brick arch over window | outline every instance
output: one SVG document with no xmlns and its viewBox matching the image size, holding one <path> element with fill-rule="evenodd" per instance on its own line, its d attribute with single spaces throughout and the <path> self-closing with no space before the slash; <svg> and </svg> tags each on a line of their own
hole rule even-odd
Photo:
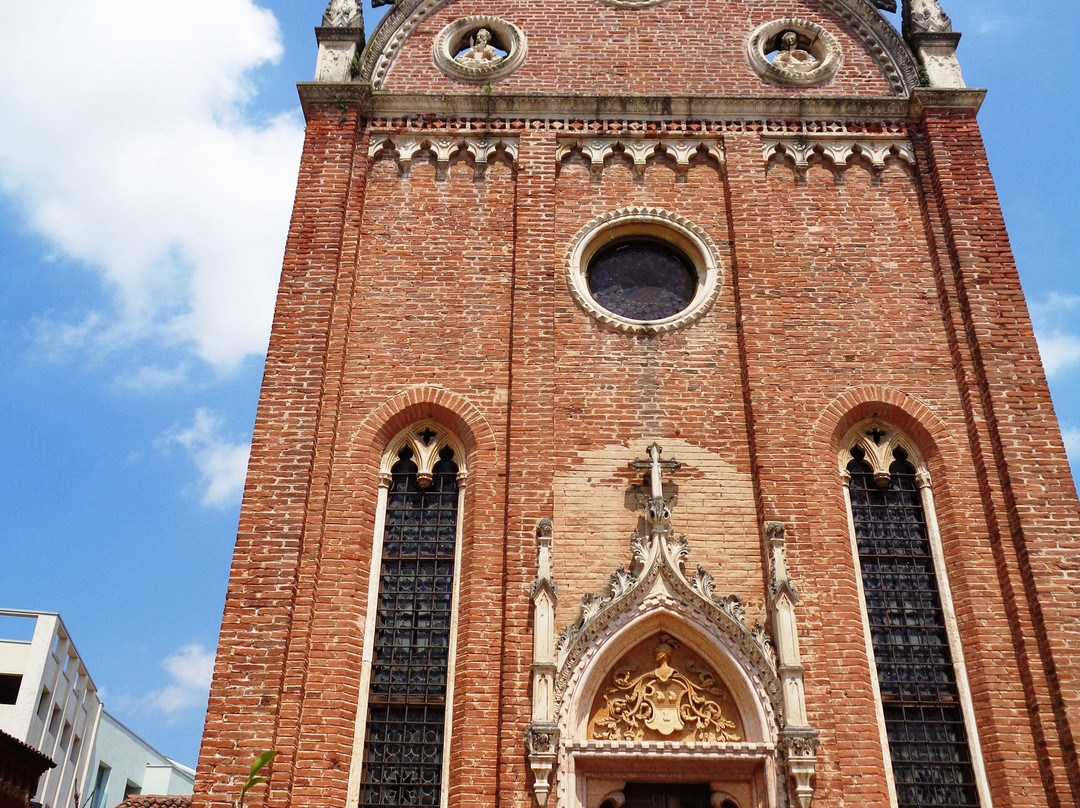
<svg viewBox="0 0 1080 808">
<path fill-rule="evenodd" d="M 824 459 L 838 457 L 844 439 L 853 426 L 863 420 L 878 418 L 898 429 L 917 450 L 933 477 L 939 515 L 944 516 L 954 508 L 951 482 L 956 470 L 969 461 L 953 433 L 925 402 L 896 388 L 883 385 L 864 385 L 850 389 L 835 398 L 824 408 L 815 425 L 808 433 L 808 456 Z"/>
<path fill-rule="evenodd" d="M 922 454 L 929 461 L 940 453 L 949 463 L 959 459 L 955 442 L 950 432 L 929 406 L 917 398 L 898 389 L 882 385 L 865 385 L 849 389 L 832 400 L 823 410 L 810 434 L 814 445 L 810 447 L 817 455 L 825 456 L 836 454 L 842 440 L 853 425 L 868 418 L 878 417 L 895 425 L 920 446 Z"/>
<path fill-rule="evenodd" d="M 498 448 L 495 435 L 480 410 L 466 398 L 450 390 L 428 385 L 417 385 L 401 392 L 379 406 L 365 418 L 354 434 L 352 444 L 380 456 L 391 440 L 409 425 L 427 419 L 438 422 L 454 433 L 460 441 L 465 454 L 494 455 Z"/>
</svg>

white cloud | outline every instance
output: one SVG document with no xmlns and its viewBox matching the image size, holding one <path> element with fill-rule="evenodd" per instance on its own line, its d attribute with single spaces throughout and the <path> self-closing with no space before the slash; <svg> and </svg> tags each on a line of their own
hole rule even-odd
<svg viewBox="0 0 1080 808">
<path fill-rule="evenodd" d="M 1062 435 L 1066 451 L 1072 466 L 1077 469 L 1080 469 L 1080 429 L 1074 428 L 1062 428 Z"/>
<path fill-rule="evenodd" d="M 185 363 L 181 363 L 173 367 L 163 367 L 155 365 L 143 366 L 132 372 L 117 377 L 114 381 L 115 387 L 122 390 L 145 391 L 160 390 L 186 381 L 189 377 L 190 367 Z"/>
<path fill-rule="evenodd" d="M 1045 370 L 1048 377 L 1052 377 L 1056 374 L 1075 365 L 1080 365 L 1080 333 L 1070 333 L 1080 319 L 1080 296 L 1053 292 L 1044 300 L 1030 303 L 1030 310 Z"/>
<path fill-rule="evenodd" d="M 1051 377 L 1064 370 L 1080 363 L 1080 337 L 1054 331 L 1048 334 L 1041 332 L 1037 333 L 1038 344 L 1047 376 Z"/>
<path fill-rule="evenodd" d="M 176 653 L 166 658 L 161 664 L 170 675 L 172 683 L 163 690 L 148 695 L 144 703 L 152 709 L 169 716 L 186 709 L 205 705 L 212 679 L 215 654 L 198 644 L 191 644 L 182 648 Z"/>
<path fill-rule="evenodd" d="M 256 124 L 244 117 L 254 92 L 247 78 L 251 70 L 281 57 L 282 49 L 276 18 L 249 0 L 187 0 L 178 4 L 149 3 L 144 0 L 55 0 L 46 11 L 37 3 L 0 3 L 0 75 L 20 78 L 0 82 L 0 189 L 14 196 L 31 226 L 62 253 L 97 271 L 115 295 L 115 311 L 90 314 L 74 326 L 44 325 L 46 344 L 59 351 L 88 346 L 106 349 L 141 339 L 181 347 L 223 370 L 265 348 L 302 138 L 301 122 L 292 114 Z"/>
<path fill-rule="evenodd" d="M 1051 293 L 1043 300 L 1030 303 L 1030 309 L 1034 320 L 1039 321 L 1056 319 L 1073 311 L 1080 311 L 1080 295 L 1064 294 L 1056 291 Z"/>
<path fill-rule="evenodd" d="M 235 502 L 242 494 L 250 451 L 250 443 L 232 443 L 220 435 L 220 420 L 207 410 L 200 408 L 196 412 L 190 427 L 173 429 L 158 441 L 159 448 L 166 449 L 174 445 L 182 447 L 199 470 L 202 501 L 207 505 L 223 506 Z"/>
</svg>

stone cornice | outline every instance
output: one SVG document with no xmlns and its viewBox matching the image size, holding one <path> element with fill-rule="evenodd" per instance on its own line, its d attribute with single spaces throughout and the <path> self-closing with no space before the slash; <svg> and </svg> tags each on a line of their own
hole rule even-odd
<svg viewBox="0 0 1080 808">
<path fill-rule="evenodd" d="M 907 98 L 808 97 L 804 96 L 769 97 L 645 96 L 604 96 L 521 94 L 385 94 L 372 91 L 368 85 L 357 83 L 300 83 L 298 89 L 305 113 L 314 105 L 331 104 L 342 108 L 359 106 L 362 114 L 372 117 L 393 118 L 428 116 L 443 118 L 562 120 L 573 118 L 594 121 L 648 120 L 657 121 L 697 120 L 733 121 L 836 119 L 867 121 L 918 120 L 925 109 L 979 110 L 986 90 L 961 89 L 957 90 L 919 89 Z"/>
<path fill-rule="evenodd" d="M 315 31 L 317 42 L 355 42 L 364 40 L 364 29 L 361 27 L 317 27 Z"/>
<path fill-rule="evenodd" d="M 986 89 L 944 89 L 922 88 L 914 92 L 911 101 L 912 117 L 921 116 L 925 110 L 968 110 L 976 112 L 980 109 L 987 93 Z"/>
</svg>

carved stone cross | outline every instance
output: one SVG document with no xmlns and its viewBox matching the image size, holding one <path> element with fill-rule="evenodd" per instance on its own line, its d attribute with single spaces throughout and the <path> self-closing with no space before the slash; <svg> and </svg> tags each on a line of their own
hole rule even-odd
<svg viewBox="0 0 1080 808">
<path fill-rule="evenodd" d="M 649 460 L 636 459 L 629 464 L 637 471 L 651 470 L 651 496 L 658 499 L 663 496 L 661 476 L 664 470 L 672 472 L 676 471 L 682 466 L 677 460 L 661 460 L 662 449 L 655 441 L 648 449 Z"/>
<path fill-rule="evenodd" d="M 677 460 L 660 460 L 662 449 L 655 441 L 648 449 L 649 460 L 636 459 L 629 464 L 636 471 L 650 470 L 651 491 L 649 496 L 641 498 L 646 510 L 646 517 L 651 533 L 668 531 L 671 515 L 670 510 L 675 504 L 678 498 L 665 499 L 663 495 L 662 478 L 662 471 L 675 472 L 682 466 Z"/>
</svg>

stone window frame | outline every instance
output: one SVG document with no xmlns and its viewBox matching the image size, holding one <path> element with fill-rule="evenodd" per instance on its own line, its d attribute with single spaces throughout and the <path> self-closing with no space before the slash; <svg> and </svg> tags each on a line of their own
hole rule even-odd
<svg viewBox="0 0 1080 808">
<path fill-rule="evenodd" d="M 850 487 L 851 475 L 847 468 L 854 458 L 851 450 L 858 446 L 865 454 L 864 461 L 873 468 L 875 475 L 889 475 L 895 449 L 902 449 L 907 455 L 907 462 L 915 468 L 945 627 L 955 675 L 960 707 L 963 717 L 979 804 L 984 808 L 992 808 L 992 800 L 962 643 L 951 590 L 929 467 L 917 444 L 897 427 L 877 416 L 857 422 L 845 433 L 838 452 L 838 471 L 841 479 L 864 638 L 891 806 L 897 808 L 898 800 L 894 773 L 863 581 Z M 876 431 L 882 438 L 880 444 L 868 435 Z"/>
<path fill-rule="evenodd" d="M 392 468 L 399 461 L 398 454 L 405 448 L 412 449 L 418 469 L 417 477 L 431 473 L 443 449 L 451 448 L 459 471 L 457 476 L 458 494 L 454 560 L 445 703 L 445 715 L 440 792 L 440 808 L 447 808 L 448 804 L 458 630 L 459 625 L 464 513 L 467 479 L 467 456 L 463 442 L 451 431 L 432 419 L 422 419 L 401 430 L 389 441 L 380 461 L 379 477 L 365 619 L 361 674 L 346 804 L 347 808 L 357 808 L 361 801 L 360 794 L 366 737 L 383 554 L 390 487 L 393 481 Z M 425 446 L 420 434 L 429 430 L 437 433 L 436 438 Z"/>
<path fill-rule="evenodd" d="M 527 55 L 527 42 L 524 32 L 516 25 L 500 18 L 488 15 L 472 15 L 455 20 L 444 27 L 433 39 L 433 59 L 439 70 L 449 77 L 461 81 L 481 83 L 498 81 L 515 72 L 525 60 Z M 460 64 L 455 58 L 464 38 L 471 32 L 482 28 L 488 29 L 500 44 L 505 46 L 507 55 L 489 67 L 473 67 Z"/>
<path fill-rule="evenodd" d="M 606 213 L 589 222 L 575 235 L 568 248 L 565 261 L 565 273 L 571 294 L 580 307 L 595 320 L 609 328 L 631 334 L 644 335 L 664 334 L 687 326 L 702 318 L 709 310 L 720 293 L 723 279 L 719 253 L 708 234 L 689 219 L 661 208 L 645 207 L 628 207 Z M 588 270 L 591 259 L 605 247 L 616 241 L 635 237 L 657 240 L 674 247 L 684 254 L 697 274 L 698 289 L 691 303 L 682 312 L 653 322 L 633 320 L 607 310 L 594 298 L 588 286 Z"/>
<path fill-rule="evenodd" d="M 750 64 L 757 74 L 768 81 L 785 86 L 806 87 L 821 85 L 831 80 L 843 65 L 843 53 L 838 41 L 826 28 L 812 21 L 792 17 L 767 22 L 757 27 L 749 36 L 747 43 L 747 53 Z M 800 42 L 804 39 L 810 41 L 809 51 L 821 64 L 805 74 L 775 66 L 768 58 L 768 44 L 790 29 L 800 36 Z"/>
</svg>

